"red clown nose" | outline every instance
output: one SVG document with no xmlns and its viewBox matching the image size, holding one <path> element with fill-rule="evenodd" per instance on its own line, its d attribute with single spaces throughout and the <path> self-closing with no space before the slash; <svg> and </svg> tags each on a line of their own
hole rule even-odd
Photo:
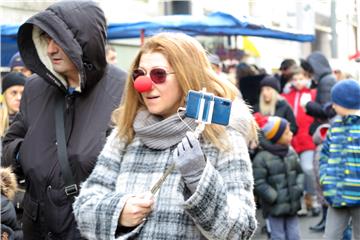
<svg viewBox="0 0 360 240">
<path fill-rule="evenodd" d="M 151 91 L 152 87 L 152 81 L 149 77 L 143 76 L 137 77 L 134 83 L 134 88 L 140 93 Z"/>
</svg>

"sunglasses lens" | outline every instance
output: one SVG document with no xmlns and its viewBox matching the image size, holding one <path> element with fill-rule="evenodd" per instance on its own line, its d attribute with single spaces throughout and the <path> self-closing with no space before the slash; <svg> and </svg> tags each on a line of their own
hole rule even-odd
<svg viewBox="0 0 360 240">
<path fill-rule="evenodd" d="M 145 72 L 144 71 L 140 69 L 137 69 L 133 71 L 132 76 L 134 82 L 139 76 L 145 76 Z"/>
<path fill-rule="evenodd" d="M 167 75 L 166 71 L 163 69 L 157 68 L 159 69 L 155 69 L 151 70 L 150 75 L 151 78 L 153 82 L 157 84 L 164 83 L 166 79 Z"/>
</svg>

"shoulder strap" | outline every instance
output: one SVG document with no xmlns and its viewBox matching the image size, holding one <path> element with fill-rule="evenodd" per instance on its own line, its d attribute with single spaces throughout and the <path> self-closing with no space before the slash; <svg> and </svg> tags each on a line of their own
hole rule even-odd
<svg viewBox="0 0 360 240">
<path fill-rule="evenodd" d="M 64 121 L 64 105 L 65 101 L 61 94 L 56 98 L 55 107 L 55 115 L 56 131 L 57 149 L 57 153 L 59 162 L 61 169 L 62 174 L 65 184 L 65 191 L 66 195 L 71 197 L 78 194 L 78 188 L 75 182 L 72 171 L 69 164 L 66 146 L 65 134 Z"/>
</svg>

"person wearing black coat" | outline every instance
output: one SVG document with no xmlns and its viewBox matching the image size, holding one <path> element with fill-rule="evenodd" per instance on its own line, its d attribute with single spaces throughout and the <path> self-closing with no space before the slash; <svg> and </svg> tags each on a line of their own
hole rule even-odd
<svg viewBox="0 0 360 240">
<path fill-rule="evenodd" d="M 293 73 L 293 69 L 296 65 L 296 63 L 294 59 L 284 59 L 281 63 L 279 69 L 281 73 L 279 76 L 279 74 L 275 74 L 274 76 L 279 79 L 281 88 L 280 92 L 283 93 L 285 93 L 287 88 L 286 87 L 287 85 L 290 81 L 292 77 Z"/>
<path fill-rule="evenodd" d="M 272 116 L 276 116 L 284 118 L 288 121 L 290 125 L 290 129 L 293 133 L 294 134 L 297 132 L 298 128 L 298 126 L 297 126 L 294 114 L 290 106 L 285 99 L 281 99 L 276 102 L 274 115 Z M 260 111 L 259 106 L 260 105 L 256 105 L 254 108 L 254 112 L 258 112 Z"/>
<path fill-rule="evenodd" d="M 258 112 L 266 116 L 277 116 L 286 119 L 289 123 L 290 128 L 291 132 L 295 135 L 298 129 L 295 117 L 293 111 L 291 107 L 283 97 L 279 95 L 280 89 L 280 82 L 276 77 L 272 76 L 266 76 L 260 83 L 260 88 L 261 90 L 259 99 L 259 103 L 254 106 L 254 113 Z M 274 145 L 268 140 L 264 136 L 260 130 L 259 137 L 259 141 L 260 147 L 267 149 L 268 148 L 275 148 L 279 151 L 287 151 L 284 147 L 280 145 Z M 255 149 L 254 153 L 251 153 L 253 157 L 259 149 Z M 265 99 L 270 98 L 272 99 Z"/>
<path fill-rule="evenodd" d="M 312 53 L 307 57 L 306 62 L 310 67 L 308 71 L 312 73 L 313 82 L 315 83 L 317 92 L 316 96 L 315 101 L 310 101 L 309 95 L 303 95 L 300 100 L 300 105 L 303 106 L 307 114 L 315 118 L 309 129 L 309 134 L 313 136 L 318 130 L 318 128 L 324 124 L 327 124 L 336 114 L 332 107 L 331 98 L 331 88 L 336 84 L 336 79 L 332 72 L 330 65 L 326 57 L 322 53 L 317 51 Z M 324 203 L 322 207 L 323 208 L 321 221 L 315 225 L 310 227 L 311 230 L 319 232 L 324 231 L 325 227 L 327 207 Z"/>
<path fill-rule="evenodd" d="M 332 70 L 328 61 L 324 55 L 320 52 L 314 52 L 309 55 L 306 61 L 311 67 L 313 75 L 312 76 L 313 80 L 316 84 L 316 89 L 317 93 L 316 96 L 315 101 L 310 101 L 309 97 L 306 100 L 306 95 L 302 97 L 301 101 L 301 105 L 305 108 L 307 114 L 314 117 L 314 121 L 309 130 L 311 135 L 315 132 L 317 127 L 322 124 L 327 123 L 329 119 L 330 119 L 336 115 L 335 111 L 332 109 L 331 104 L 330 92 L 332 88 L 336 82 L 336 77 L 332 74 Z"/>
<path fill-rule="evenodd" d="M 106 24 L 104 13 L 94 2 L 82 1 L 64 1 L 53 4 L 45 10 L 33 16 L 20 26 L 18 34 L 18 45 L 22 59 L 34 74 L 27 81 L 21 103 L 20 110 L 8 131 L 3 141 L 3 152 L 2 165 L 12 165 L 19 173 L 24 175 L 27 183 L 24 199 L 23 231 L 25 239 L 82 239 L 78 230 L 73 213 L 72 204 L 81 182 L 85 181 L 94 168 L 97 158 L 104 144 L 110 128 L 112 111 L 119 105 L 126 77 L 126 73 L 112 65 L 107 65 L 105 56 Z M 59 157 L 65 144 L 65 156 L 67 156 L 70 167 L 69 171 L 63 171 L 60 165 L 64 162 L 64 157 Z M 66 175 L 71 175 L 75 183 L 70 185 L 65 183 Z M 57 127 L 61 125 L 62 111 L 64 128 L 56 133 Z M 60 114 L 55 115 L 56 108 L 61 110 Z M 70 186 L 73 191 L 68 191 Z M 56 103 L 60 103 L 58 108 Z"/>
<path fill-rule="evenodd" d="M 22 240 L 23 238 L 23 233 L 20 226 L 17 221 L 16 213 L 15 208 L 12 202 L 13 199 L 17 190 L 17 183 L 15 175 L 10 168 L 0 168 L 0 175 L 1 179 L 0 183 L 1 185 L 1 239 L 5 239 Z"/>
<path fill-rule="evenodd" d="M 259 112 L 264 115 L 272 116 L 276 116 L 284 118 L 288 121 L 290 125 L 290 129 L 294 135 L 296 133 L 298 128 L 296 122 L 295 116 L 291 107 L 283 97 L 279 95 L 280 89 L 280 82 L 276 77 L 272 76 L 265 76 L 260 83 L 260 92 L 259 103 L 254 106 L 254 112 Z"/>
<path fill-rule="evenodd" d="M 298 156 L 295 151 L 290 145 L 293 134 L 290 130 L 289 125 L 286 119 L 275 116 L 265 117 L 258 113 L 255 113 L 254 116 L 261 130 L 265 137 L 270 143 L 261 149 L 256 155 L 253 161 L 253 168 L 255 184 L 254 191 L 259 198 L 262 207 L 263 215 L 269 222 L 271 229 L 271 239 L 300 239 L 300 235 L 297 216 L 297 212 L 300 208 L 300 199 L 304 185 L 304 175 L 300 166 Z"/>
</svg>

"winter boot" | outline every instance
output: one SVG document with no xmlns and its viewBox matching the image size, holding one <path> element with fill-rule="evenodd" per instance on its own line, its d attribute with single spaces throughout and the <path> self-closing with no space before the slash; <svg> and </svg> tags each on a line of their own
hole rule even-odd
<svg viewBox="0 0 360 240">
<path fill-rule="evenodd" d="M 301 198 L 301 208 L 297 213 L 297 214 L 299 217 L 306 216 L 308 215 L 308 211 L 306 199 L 307 194 L 305 194 L 305 196 Z"/>
<path fill-rule="evenodd" d="M 312 197 L 312 202 L 311 215 L 314 217 L 316 217 L 320 215 L 321 211 L 321 207 L 317 200 L 317 196 L 315 195 L 310 196 Z"/>
<path fill-rule="evenodd" d="M 324 206 L 323 204 L 322 209 L 322 217 L 320 221 L 320 222 L 315 225 L 310 227 L 309 229 L 315 232 L 324 232 L 325 230 L 326 220 L 327 210 L 327 206 Z"/>
</svg>

